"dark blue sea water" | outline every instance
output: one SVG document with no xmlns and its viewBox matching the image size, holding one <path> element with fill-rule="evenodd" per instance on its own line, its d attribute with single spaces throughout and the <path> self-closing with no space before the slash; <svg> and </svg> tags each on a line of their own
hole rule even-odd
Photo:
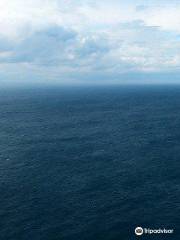
<svg viewBox="0 0 180 240">
<path fill-rule="evenodd" d="M 139 226 L 153 228 L 174 228 L 175 234 L 168 235 L 140 237 L 137 239 L 180 239 L 180 86 L 146 86 L 108 87 L 43 88 L 9 89 L 0 90 L 0 240 L 125 240 L 136 239 L 134 232 L 135 227 Z"/>
</svg>

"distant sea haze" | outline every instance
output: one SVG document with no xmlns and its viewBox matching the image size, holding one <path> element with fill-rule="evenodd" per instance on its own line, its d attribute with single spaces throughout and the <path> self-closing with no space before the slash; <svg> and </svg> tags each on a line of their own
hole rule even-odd
<svg viewBox="0 0 180 240">
<path fill-rule="evenodd" d="M 180 239 L 180 204 L 179 200 L 180 192 L 180 86 L 167 86 L 137 86 L 56 88 L 33 88 L 0 90 L 0 207 L 0 240 L 123 240 L 136 239 L 135 228 L 140 227 L 151 229 L 174 229 L 174 234 L 165 236 L 166 239 Z M 162 239 L 164 236 L 158 234 L 155 239 Z"/>
</svg>

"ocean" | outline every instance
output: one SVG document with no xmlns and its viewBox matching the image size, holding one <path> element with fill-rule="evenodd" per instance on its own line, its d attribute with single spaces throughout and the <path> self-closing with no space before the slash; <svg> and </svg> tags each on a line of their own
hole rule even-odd
<svg viewBox="0 0 180 240">
<path fill-rule="evenodd" d="M 0 90 L 0 240 L 119 240 L 142 239 L 180 239 L 180 86 L 160 86 L 130 86 L 64 87 L 47 87 L 9 88 Z M 174 229 L 174 234 L 158 234 L 151 236 L 147 234 L 137 238 L 134 231 L 137 226 L 154 229 L 161 228 Z"/>
</svg>

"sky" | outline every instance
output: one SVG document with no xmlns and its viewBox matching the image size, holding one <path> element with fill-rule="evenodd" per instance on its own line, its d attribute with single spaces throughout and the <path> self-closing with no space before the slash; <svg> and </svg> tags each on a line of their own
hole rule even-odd
<svg viewBox="0 0 180 240">
<path fill-rule="evenodd" d="M 0 0 L 0 83 L 4 84 L 9 83 L 17 83 L 21 84 L 30 82 L 35 83 L 86 84 L 124 83 L 171 83 L 175 82 L 180 83 L 180 0 L 174 0 L 83 0 Z"/>
</svg>

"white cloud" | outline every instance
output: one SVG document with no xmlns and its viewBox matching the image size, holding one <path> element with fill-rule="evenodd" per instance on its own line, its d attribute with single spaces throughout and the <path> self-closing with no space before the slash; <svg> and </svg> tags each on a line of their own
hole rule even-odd
<svg viewBox="0 0 180 240">
<path fill-rule="evenodd" d="M 65 76 L 69 74 L 84 73 L 94 74 L 98 72 L 112 72 L 121 73 L 135 71 L 155 71 L 180 71 L 180 60 L 179 56 L 180 46 L 179 42 L 180 26 L 180 2 L 173 0 L 170 2 L 166 0 L 162 1 L 147 1 L 144 6 L 140 0 L 129 0 L 125 1 L 121 0 L 104 1 L 86 0 L 25 0 L 0 0 L 0 54 L 1 72 L 9 67 L 15 71 L 17 64 L 21 65 L 25 71 L 44 72 L 49 78 L 60 75 Z"/>
</svg>

